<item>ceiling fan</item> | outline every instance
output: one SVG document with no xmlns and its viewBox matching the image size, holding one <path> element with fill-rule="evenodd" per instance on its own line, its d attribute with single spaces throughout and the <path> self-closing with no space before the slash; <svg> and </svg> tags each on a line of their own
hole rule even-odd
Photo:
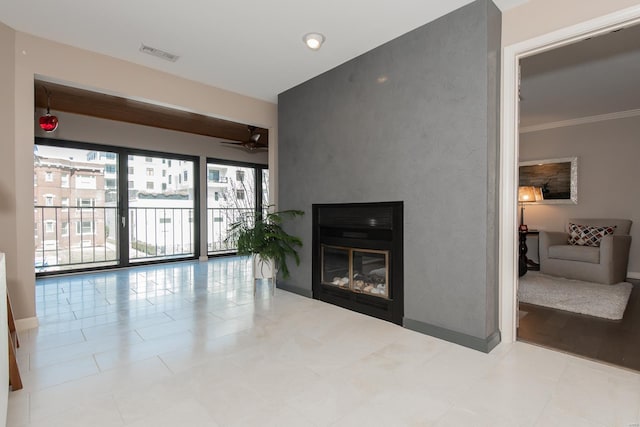
<svg viewBox="0 0 640 427">
<path fill-rule="evenodd" d="M 247 151 L 252 152 L 263 151 L 268 149 L 268 145 L 260 142 L 261 135 L 258 131 L 258 129 L 256 126 L 248 125 L 247 130 L 249 135 L 247 139 L 242 141 L 233 142 L 229 141 L 221 141 L 222 143 L 234 145 L 235 147 L 244 149 Z"/>
</svg>

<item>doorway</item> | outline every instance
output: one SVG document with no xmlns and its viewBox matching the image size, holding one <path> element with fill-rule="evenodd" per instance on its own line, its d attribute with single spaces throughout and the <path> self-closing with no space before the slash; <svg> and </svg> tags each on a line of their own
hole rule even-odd
<svg viewBox="0 0 640 427">
<path fill-rule="evenodd" d="M 520 59 L 519 182 L 521 193 L 530 188 L 539 189 L 545 196 L 534 202 L 521 202 L 527 217 L 520 227 L 530 229 L 520 235 L 529 248 L 527 258 L 537 261 L 540 252 L 543 272 L 525 271 L 519 282 L 518 340 L 633 369 L 640 370 L 640 351 L 636 347 L 640 334 L 638 326 L 640 281 L 634 287 L 633 279 L 626 279 L 628 272 L 640 271 L 640 266 L 628 255 L 638 251 L 639 235 L 624 222 L 639 223 L 638 207 L 630 195 L 636 193 L 637 178 L 634 174 L 640 152 L 636 139 L 640 128 L 640 67 L 640 27 L 636 24 Z M 568 245 L 567 227 L 569 223 L 592 225 L 597 220 L 613 223 L 610 230 L 615 235 L 604 238 L 601 245 L 596 235 L 589 241 L 578 240 Z M 613 243 L 617 249 L 608 259 L 607 241 Z M 618 263 L 622 266 L 615 271 L 615 281 L 609 277 Z M 597 259 L 580 258 L 586 253 L 593 254 Z"/>
<path fill-rule="evenodd" d="M 519 75 L 518 66 L 521 59 L 542 52 L 573 43 L 582 39 L 597 36 L 617 29 L 636 24 L 640 21 L 640 7 L 633 7 L 618 13 L 614 13 L 503 48 L 502 75 L 503 82 L 501 98 L 502 110 L 501 117 L 502 133 L 500 169 L 500 192 L 501 196 L 500 211 L 500 326 L 503 342 L 514 342 L 516 338 L 517 306 L 517 256 L 518 250 L 517 227 L 517 184 L 519 153 L 518 102 L 517 84 Z"/>
</svg>

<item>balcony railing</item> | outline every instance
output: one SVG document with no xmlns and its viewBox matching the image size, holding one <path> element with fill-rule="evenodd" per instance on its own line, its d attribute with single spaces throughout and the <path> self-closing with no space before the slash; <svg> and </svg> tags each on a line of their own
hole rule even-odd
<svg viewBox="0 0 640 427">
<path fill-rule="evenodd" d="M 37 272 L 83 268 L 90 266 L 113 265 L 118 263 L 118 246 L 117 207 L 94 207 L 86 206 L 80 207 L 58 206 L 34 206 L 35 259 L 35 268 Z"/>
<path fill-rule="evenodd" d="M 34 206 L 35 256 L 35 272 L 63 271 L 84 268 L 119 264 L 119 211 L 117 207 L 104 207 Z M 128 212 L 129 261 L 134 263 L 152 260 L 178 258 L 193 256 L 195 252 L 194 238 L 195 234 L 194 213 L 193 208 L 162 207 L 130 207 Z M 235 242 L 228 239 L 230 225 L 238 220 L 244 215 L 254 215 L 254 208 L 207 208 L 207 239 L 209 255 L 232 253 L 237 249 Z"/>
<path fill-rule="evenodd" d="M 228 177 L 220 177 L 216 179 L 212 179 L 210 178 L 208 179 L 208 183 L 216 183 L 214 184 L 223 183 L 228 183 L 229 181 Z"/>
<path fill-rule="evenodd" d="M 132 262 L 146 261 L 152 259 L 161 259 L 190 256 L 194 255 L 194 208 L 162 207 L 130 207 L 129 212 L 129 257 Z"/>
<path fill-rule="evenodd" d="M 229 235 L 229 226 L 240 219 L 244 215 L 252 215 L 256 212 L 254 208 L 208 208 L 207 211 L 207 249 L 209 255 L 229 253 L 235 252 L 237 248 L 236 242 L 227 239 Z"/>
<path fill-rule="evenodd" d="M 117 207 L 101 207 L 83 206 L 79 207 L 59 206 L 34 206 L 35 259 L 35 272 L 60 271 L 119 264 L 119 211 Z M 129 261 L 133 262 L 194 256 L 194 208 L 161 207 L 132 207 L 128 209 Z"/>
</svg>

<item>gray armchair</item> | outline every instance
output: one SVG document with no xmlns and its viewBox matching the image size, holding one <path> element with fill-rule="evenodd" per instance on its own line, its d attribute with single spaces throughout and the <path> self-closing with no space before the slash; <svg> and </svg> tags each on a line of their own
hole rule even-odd
<svg viewBox="0 0 640 427">
<path fill-rule="evenodd" d="M 604 236 L 601 241 L 600 247 L 581 246 L 568 244 L 569 233 L 565 232 L 550 232 L 540 231 L 539 237 L 540 271 L 545 274 L 586 281 L 607 284 L 612 284 L 623 282 L 626 278 L 627 269 L 631 239 L 629 233 L 632 221 L 628 220 L 616 219 L 569 219 L 569 223 L 591 226 L 616 226 L 613 235 Z"/>
</svg>

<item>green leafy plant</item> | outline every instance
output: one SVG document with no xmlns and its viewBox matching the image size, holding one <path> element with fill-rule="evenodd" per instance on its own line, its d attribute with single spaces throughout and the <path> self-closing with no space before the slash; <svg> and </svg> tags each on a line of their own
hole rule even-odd
<svg viewBox="0 0 640 427">
<path fill-rule="evenodd" d="M 237 221 L 230 224 L 228 237 L 224 240 L 235 242 L 237 246 L 237 254 L 242 255 L 258 255 L 264 260 L 271 260 L 276 268 L 281 272 L 284 278 L 289 277 L 290 273 L 286 261 L 288 256 L 292 256 L 298 266 L 300 259 L 296 248 L 302 246 L 302 239 L 287 233 L 281 226 L 285 217 L 291 218 L 304 215 L 304 211 L 296 210 L 286 210 L 284 211 L 263 214 L 259 212 L 248 215 L 244 215 Z"/>
</svg>

